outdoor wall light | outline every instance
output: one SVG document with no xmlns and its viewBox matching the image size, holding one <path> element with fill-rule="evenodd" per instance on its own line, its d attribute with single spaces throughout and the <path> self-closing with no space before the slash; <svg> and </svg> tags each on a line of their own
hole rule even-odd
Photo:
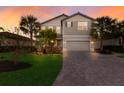
<svg viewBox="0 0 124 93">
<path fill-rule="evenodd" d="M 51 43 L 54 43 L 54 40 L 51 40 Z"/>
<path fill-rule="evenodd" d="M 89 42 L 92 44 L 94 44 L 94 41 Z"/>
</svg>

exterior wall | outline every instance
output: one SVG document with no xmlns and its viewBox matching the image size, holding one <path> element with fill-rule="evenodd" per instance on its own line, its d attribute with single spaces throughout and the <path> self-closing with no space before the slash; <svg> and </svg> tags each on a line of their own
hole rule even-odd
<svg viewBox="0 0 124 93">
<path fill-rule="evenodd" d="M 75 16 L 70 18 L 63 21 L 63 35 L 89 35 L 91 27 L 92 22 L 93 21 L 80 15 L 75 15 Z M 79 21 L 84 22 L 88 22 L 88 30 L 84 31 L 86 30 L 83 30 L 79 31 L 78 28 L 78 21 L 81 22 Z M 69 21 L 73 22 L 72 23 L 72 27 L 71 28 L 67 28 L 66 25 L 66 23 Z"/>
<path fill-rule="evenodd" d="M 62 40 L 57 40 L 56 46 L 62 48 L 63 47 Z"/>
<path fill-rule="evenodd" d="M 89 34 L 90 34 L 91 24 L 92 24 L 92 20 L 85 17 L 77 14 L 77 15 L 74 16 L 68 19 L 63 20 L 63 29 L 62 27 L 63 33 L 63 51 L 68 50 L 75 51 L 73 50 L 80 51 L 89 51 L 90 49 L 90 42 L 91 38 Z M 86 30 L 78 30 L 78 22 L 88 22 L 88 29 Z M 67 22 L 72 22 L 72 27 L 68 28 L 67 28 L 66 24 L 67 26 Z M 70 45 L 67 43 L 72 42 Z M 71 48 L 72 46 L 72 50 Z M 70 47 L 67 47 L 68 46 Z"/>
<path fill-rule="evenodd" d="M 68 16 L 62 16 L 60 17 L 59 17 L 55 19 L 45 23 L 41 25 L 41 27 L 44 26 L 46 26 L 46 28 L 49 26 L 53 26 L 54 28 L 58 26 L 59 26 L 61 30 L 61 20 L 67 17 Z M 61 32 L 61 34 L 62 34 L 62 33 Z"/>
<path fill-rule="evenodd" d="M 61 16 L 55 19 L 45 23 L 41 25 L 41 27 L 44 26 L 47 28 L 50 26 L 53 26 L 54 29 L 57 29 L 55 28 L 59 26 L 60 28 L 61 33 L 59 34 L 57 34 L 57 41 L 56 45 L 61 48 L 62 48 L 63 44 L 62 41 L 62 37 L 61 24 L 61 20 L 65 19 L 67 16 L 63 15 L 64 16 Z"/>
<path fill-rule="evenodd" d="M 119 45 L 119 39 L 117 38 L 115 39 L 111 39 L 103 41 L 103 45 Z M 94 44 L 94 48 L 96 49 L 100 48 L 100 41 L 96 41 Z"/>
<path fill-rule="evenodd" d="M 66 16 L 62 16 L 60 17 L 50 21 L 43 24 L 41 25 L 44 26 L 61 26 L 61 20 L 65 18 L 66 18 Z"/>
</svg>

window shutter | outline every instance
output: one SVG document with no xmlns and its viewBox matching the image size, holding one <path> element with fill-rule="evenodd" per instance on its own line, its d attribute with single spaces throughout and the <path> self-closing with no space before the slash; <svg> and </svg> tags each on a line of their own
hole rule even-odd
<svg viewBox="0 0 124 93">
<path fill-rule="evenodd" d="M 71 22 L 71 27 L 73 27 L 73 22 Z"/>
<path fill-rule="evenodd" d="M 67 21 L 65 24 L 66 28 L 67 26 Z"/>
</svg>

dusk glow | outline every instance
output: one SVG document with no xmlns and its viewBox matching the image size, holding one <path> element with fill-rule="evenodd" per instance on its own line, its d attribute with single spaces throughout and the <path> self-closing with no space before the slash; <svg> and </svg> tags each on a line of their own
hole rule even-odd
<svg viewBox="0 0 124 93">
<path fill-rule="evenodd" d="M 18 26 L 19 20 L 20 22 L 20 17 L 23 16 L 32 14 L 32 15 L 36 16 L 39 20 L 41 22 L 42 22 L 50 18 L 54 17 L 63 13 L 70 15 L 79 11 L 80 12 L 85 14 L 94 18 L 101 16 L 110 16 L 114 18 L 116 18 L 120 20 L 123 20 L 124 18 L 124 7 L 118 7 L 120 6 L 112 7 L 102 7 L 86 6 L 88 7 L 80 6 L 71 6 L 67 7 L 63 6 L 64 7 L 53 6 L 55 7 L 45 6 L 28 7 L 24 6 L 26 7 L 18 7 L 12 6 L 14 7 L 0 7 L 0 26 L 1 26 L 7 29 L 10 29 L 16 26 Z"/>
</svg>

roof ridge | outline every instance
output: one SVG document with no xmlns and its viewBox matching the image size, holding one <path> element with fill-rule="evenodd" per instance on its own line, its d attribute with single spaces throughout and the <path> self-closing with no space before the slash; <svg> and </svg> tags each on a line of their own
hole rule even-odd
<svg viewBox="0 0 124 93">
<path fill-rule="evenodd" d="M 78 12 L 75 13 L 62 20 L 62 21 L 70 18 L 71 17 L 72 17 L 79 14 L 80 15 L 92 20 L 96 20 L 95 19 L 89 16 L 82 13 L 78 11 Z"/>
<path fill-rule="evenodd" d="M 62 14 L 57 16 L 47 20 L 41 23 L 42 24 L 46 23 L 50 21 L 60 17 L 63 16 L 67 16 L 67 17 L 69 16 L 64 13 Z"/>
</svg>

